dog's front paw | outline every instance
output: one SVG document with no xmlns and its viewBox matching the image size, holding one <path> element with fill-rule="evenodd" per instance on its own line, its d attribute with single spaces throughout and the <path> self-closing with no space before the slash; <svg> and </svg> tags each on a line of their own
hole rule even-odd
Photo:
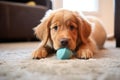
<svg viewBox="0 0 120 80">
<path fill-rule="evenodd" d="M 77 52 L 76 56 L 78 57 L 76 58 L 84 59 L 88 59 L 93 57 L 93 52 L 89 49 L 79 49 Z"/>
<path fill-rule="evenodd" d="M 44 47 L 36 50 L 32 53 L 33 59 L 36 59 L 45 58 L 47 55 L 48 54 L 45 48 Z"/>
</svg>

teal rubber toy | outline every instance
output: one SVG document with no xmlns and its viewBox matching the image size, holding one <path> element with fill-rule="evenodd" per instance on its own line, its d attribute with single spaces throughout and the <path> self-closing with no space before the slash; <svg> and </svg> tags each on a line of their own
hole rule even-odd
<svg viewBox="0 0 120 80">
<path fill-rule="evenodd" d="M 62 48 L 58 50 L 57 51 L 56 56 L 57 54 L 57 59 L 62 59 L 60 60 L 65 59 L 70 59 L 71 58 L 73 54 L 72 51 L 67 48 Z"/>
</svg>

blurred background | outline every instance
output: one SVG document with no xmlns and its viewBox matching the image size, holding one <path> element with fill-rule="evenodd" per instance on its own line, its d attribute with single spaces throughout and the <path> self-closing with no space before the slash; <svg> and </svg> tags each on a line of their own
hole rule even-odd
<svg viewBox="0 0 120 80">
<path fill-rule="evenodd" d="M 79 12 L 79 11 L 84 13 L 86 15 L 90 15 L 95 16 L 102 20 L 102 21 L 104 25 L 108 35 L 114 35 L 114 0 L 73 0 L 75 1 L 71 0 L 53 0 L 53 9 L 63 8 L 77 11 Z"/>
<path fill-rule="evenodd" d="M 107 32 L 107 35 L 114 36 L 114 0 L 1 0 L 0 3 L 0 41 L 22 41 L 20 40 L 27 41 L 32 41 L 37 40 L 32 29 L 40 23 L 40 20 L 44 15 L 47 10 L 51 9 L 55 10 L 56 9 L 63 8 L 72 10 L 80 12 L 82 12 L 86 15 L 90 15 L 98 17 L 102 21 Z"/>
</svg>

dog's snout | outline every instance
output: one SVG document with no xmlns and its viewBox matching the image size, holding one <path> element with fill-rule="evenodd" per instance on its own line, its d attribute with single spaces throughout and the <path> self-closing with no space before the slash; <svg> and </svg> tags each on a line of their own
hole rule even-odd
<svg viewBox="0 0 120 80">
<path fill-rule="evenodd" d="M 66 38 L 62 39 L 61 38 L 60 42 L 63 47 L 66 47 L 68 44 L 68 39 L 64 39 Z"/>
</svg>

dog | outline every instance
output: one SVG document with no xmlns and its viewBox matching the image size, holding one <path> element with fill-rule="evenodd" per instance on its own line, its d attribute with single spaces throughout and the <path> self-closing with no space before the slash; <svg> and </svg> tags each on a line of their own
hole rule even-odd
<svg viewBox="0 0 120 80">
<path fill-rule="evenodd" d="M 38 26 L 34 28 L 35 34 L 41 41 L 41 42 L 37 49 L 33 51 L 33 59 L 39 59 L 44 58 L 48 56 L 48 54 L 53 53 L 53 51 L 55 51 L 61 48 L 68 48 L 73 51 L 75 52 L 75 57 L 78 58 L 83 59 L 87 59 L 92 58 L 96 50 L 103 48 L 104 42 L 105 44 L 106 36 L 106 32 L 101 21 L 98 19 L 94 17 L 90 17 L 85 16 L 82 14 L 74 11 L 63 9 L 60 9 L 56 10 L 51 13 L 46 17 L 44 17 L 42 21 Z"/>
</svg>

